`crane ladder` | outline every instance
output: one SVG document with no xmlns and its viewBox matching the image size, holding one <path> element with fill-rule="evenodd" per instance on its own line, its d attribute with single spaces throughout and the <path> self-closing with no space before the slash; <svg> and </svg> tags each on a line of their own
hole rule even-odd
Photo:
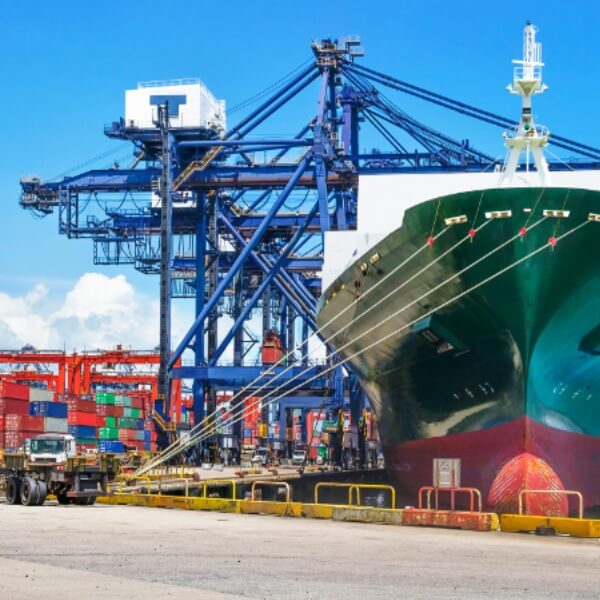
<svg viewBox="0 0 600 600">
<path fill-rule="evenodd" d="M 199 160 L 190 162 L 187 166 L 178 176 L 173 182 L 172 187 L 173 191 L 175 191 L 194 173 L 198 171 L 202 171 L 209 166 L 223 148 L 223 146 L 214 146 L 208 150 L 204 156 Z"/>
</svg>

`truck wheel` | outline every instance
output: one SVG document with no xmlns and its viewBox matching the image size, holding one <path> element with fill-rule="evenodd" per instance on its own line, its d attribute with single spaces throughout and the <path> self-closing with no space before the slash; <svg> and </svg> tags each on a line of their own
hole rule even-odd
<svg viewBox="0 0 600 600">
<path fill-rule="evenodd" d="M 38 487 L 37 483 L 35 479 L 29 477 L 25 477 L 21 483 L 21 504 L 25 506 L 33 506 L 38 505 L 40 495 L 40 491 Z"/>
<path fill-rule="evenodd" d="M 38 490 L 39 490 L 38 495 L 38 501 L 37 505 L 41 507 L 44 503 L 47 495 L 47 486 L 44 480 L 37 480 Z"/>
<path fill-rule="evenodd" d="M 86 499 L 86 505 L 90 506 L 95 504 L 97 499 L 96 496 L 91 496 L 87 498 Z"/>
<path fill-rule="evenodd" d="M 66 492 L 61 492 L 63 493 L 57 493 L 56 496 L 57 500 L 59 504 L 64 505 L 70 504 L 72 503 L 72 499 L 68 497 L 67 498 Z"/>
<path fill-rule="evenodd" d="M 8 504 L 15 505 L 21 502 L 20 489 L 21 483 L 20 478 L 16 477 L 8 477 L 6 483 L 6 489 L 5 493 Z"/>
</svg>

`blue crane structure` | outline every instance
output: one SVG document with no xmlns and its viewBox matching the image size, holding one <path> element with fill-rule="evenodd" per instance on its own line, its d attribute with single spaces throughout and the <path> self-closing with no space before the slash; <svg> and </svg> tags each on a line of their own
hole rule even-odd
<svg viewBox="0 0 600 600">
<path fill-rule="evenodd" d="M 464 140 L 457 140 L 413 118 L 388 98 L 378 86 L 409 95 L 504 129 L 515 127 L 517 122 L 422 88 L 361 65 L 355 60 L 364 54 L 358 38 L 328 39 L 312 42 L 312 59 L 251 102 L 259 105 L 225 133 L 209 127 L 170 127 L 170 117 L 177 113 L 179 99 L 165 95 L 153 128 L 136 128 L 122 119 L 105 127 L 106 136 L 134 146 L 135 159 L 129 168 L 89 170 L 46 183 L 35 177 L 22 178 L 21 206 L 43 215 L 58 213 L 59 232 L 70 238 L 91 238 L 95 265 L 132 264 L 139 272 L 160 274 L 161 306 L 161 354 L 160 385 L 165 403 L 158 408 L 169 418 L 169 381 L 175 378 L 192 379 L 196 422 L 215 409 L 216 390 L 238 390 L 260 378 L 253 386 L 269 385 L 269 378 L 287 367 L 255 364 L 248 356 L 260 338 L 249 324 L 262 318 L 262 333 L 276 328 L 288 361 L 297 362 L 272 385 L 283 389 L 310 380 L 303 392 L 280 400 L 279 412 L 283 433 L 285 408 L 321 406 L 325 402 L 338 406 L 350 400 L 355 415 L 364 396 L 355 379 L 340 369 L 316 378 L 323 367 L 294 352 L 298 339 L 306 346 L 310 333 L 316 331 L 315 314 L 321 287 L 319 272 L 323 264 L 323 232 L 356 228 L 358 175 L 374 173 L 480 172 L 500 165 L 495 159 Z M 317 88 L 317 111 L 292 135 L 257 135 L 259 127 L 312 84 Z M 550 143 L 580 158 L 550 163 L 550 169 L 600 168 L 600 150 L 553 134 Z M 195 319 L 182 339 L 172 348 L 170 336 L 170 307 L 172 298 L 192 298 L 195 302 Z M 361 152 L 359 141 L 366 129 L 385 143 L 386 151 Z M 234 321 L 220 340 L 216 322 L 225 313 Z M 224 352 L 233 348 L 231 365 L 223 362 Z"/>
</svg>

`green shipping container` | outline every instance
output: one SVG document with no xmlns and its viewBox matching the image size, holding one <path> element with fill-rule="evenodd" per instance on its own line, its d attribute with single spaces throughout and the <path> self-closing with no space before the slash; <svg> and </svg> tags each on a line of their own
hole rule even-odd
<svg viewBox="0 0 600 600">
<path fill-rule="evenodd" d="M 126 429 L 135 429 L 137 424 L 136 419 L 129 417 L 120 417 L 117 421 L 118 427 Z"/>
<path fill-rule="evenodd" d="M 106 416 L 105 419 L 105 426 L 108 428 L 114 428 L 117 426 L 116 422 L 116 418 L 113 416 Z"/>
<path fill-rule="evenodd" d="M 96 396 L 96 403 L 100 404 L 113 405 L 115 404 L 115 395 L 111 393 L 97 393 Z"/>
<path fill-rule="evenodd" d="M 135 419 L 140 418 L 140 414 L 141 412 L 139 408 L 124 407 L 123 410 L 123 416 L 126 417 L 133 418 Z"/>
<path fill-rule="evenodd" d="M 103 440 L 117 440 L 119 435 L 119 430 L 115 427 L 102 427 L 98 429 L 98 439 Z"/>
</svg>

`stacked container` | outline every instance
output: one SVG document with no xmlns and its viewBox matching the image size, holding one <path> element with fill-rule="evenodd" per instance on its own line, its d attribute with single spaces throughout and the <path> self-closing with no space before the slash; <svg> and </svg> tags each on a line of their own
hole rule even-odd
<svg viewBox="0 0 600 600">
<path fill-rule="evenodd" d="M 9 451 L 14 451 L 21 447 L 25 439 L 44 432 L 44 418 L 39 416 L 35 417 L 30 416 L 30 387 L 5 381 L 0 381 L 0 445 Z"/>
<path fill-rule="evenodd" d="M 30 415 L 34 416 L 43 417 L 44 421 L 44 427 L 43 429 L 45 433 L 60 433 L 64 434 L 68 433 L 68 422 L 67 418 L 68 412 L 68 407 L 66 403 L 58 402 L 54 402 L 51 400 L 34 400 L 29 403 L 29 409 Z M 53 396 L 53 393 L 42 390 L 35 390 L 36 392 L 42 391 Z M 39 397 L 39 393 L 35 393 L 33 397 Z"/>
<path fill-rule="evenodd" d="M 79 451 L 90 450 L 111 453 L 120 453 L 133 448 L 140 451 L 156 451 L 157 436 L 152 419 L 150 392 L 146 391 L 133 391 L 125 395 L 99 391 L 94 397 L 80 397 L 64 394 L 58 395 L 51 391 L 39 389 L 0 380 L 0 446 L 14 451 L 22 447 L 24 439 L 44 433 L 67 433 L 74 436 Z"/>
</svg>

